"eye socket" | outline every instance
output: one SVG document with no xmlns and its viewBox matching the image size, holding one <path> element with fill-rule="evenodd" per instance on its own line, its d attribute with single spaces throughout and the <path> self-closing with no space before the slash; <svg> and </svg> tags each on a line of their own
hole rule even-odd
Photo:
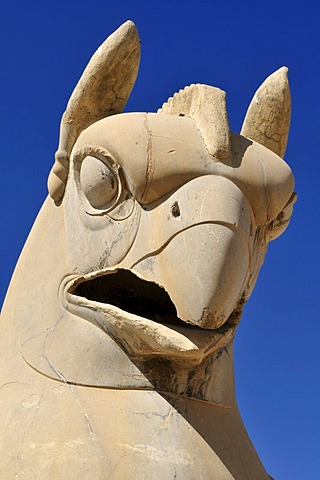
<svg viewBox="0 0 320 480">
<path fill-rule="evenodd" d="M 90 216 L 106 216 L 118 221 L 124 220 L 130 216 L 133 212 L 135 207 L 135 201 L 131 193 L 126 176 L 120 164 L 117 163 L 112 154 L 100 146 L 94 145 L 85 145 L 73 154 L 72 161 L 75 183 L 83 210 Z"/>
<path fill-rule="evenodd" d="M 99 209 L 107 209 L 115 203 L 119 197 L 119 181 L 114 170 L 101 160 L 90 155 L 85 157 L 81 164 L 80 175 L 80 185 L 83 193 L 92 207 Z"/>
</svg>

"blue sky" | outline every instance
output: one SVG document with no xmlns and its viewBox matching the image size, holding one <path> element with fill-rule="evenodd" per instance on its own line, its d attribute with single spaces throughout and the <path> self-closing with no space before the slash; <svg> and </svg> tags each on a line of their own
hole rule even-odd
<svg viewBox="0 0 320 480">
<path fill-rule="evenodd" d="M 319 28 L 320 8 L 317 2 L 261 1 L 233 2 L 161 0 L 109 1 L 28 1 L 2 2 L 0 41 L 2 67 L 0 77 L 2 171 L 0 196 L 2 220 L 1 224 L 0 291 L 1 303 L 19 254 L 38 211 L 46 195 L 46 181 L 57 145 L 60 119 L 72 90 L 92 54 L 107 36 L 128 18 L 136 22 L 142 42 L 142 59 L 139 77 L 127 106 L 126 111 L 155 111 L 173 93 L 191 83 L 205 83 L 219 87 L 226 91 L 231 130 L 239 131 L 248 105 L 255 91 L 266 77 L 282 65 L 288 65 L 293 107 L 291 128 L 286 157 L 296 176 L 296 187 L 299 197 L 290 227 L 282 237 L 271 244 L 255 290 L 245 310 L 236 341 L 236 377 L 238 401 L 246 426 L 268 472 L 278 480 L 317 479 L 320 471 L 319 452 L 319 321 L 319 206 L 320 202 L 319 173 L 319 61 L 320 39 Z"/>
</svg>

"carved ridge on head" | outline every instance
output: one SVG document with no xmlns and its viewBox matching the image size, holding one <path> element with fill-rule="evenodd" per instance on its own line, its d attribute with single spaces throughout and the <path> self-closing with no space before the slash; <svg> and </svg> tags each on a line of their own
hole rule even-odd
<svg viewBox="0 0 320 480">
<path fill-rule="evenodd" d="M 230 159 L 231 150 L 230 137 L 230 131 L 226 105 L 226 93 L 218 88 L 201 84 L 193 84 L 182 89 L 161 106 L 157 113 L 161 113 L 191 117 L 195 122 L 200 132 L 208 151 L 211 155 L 224 163 Z"/>
</svg>

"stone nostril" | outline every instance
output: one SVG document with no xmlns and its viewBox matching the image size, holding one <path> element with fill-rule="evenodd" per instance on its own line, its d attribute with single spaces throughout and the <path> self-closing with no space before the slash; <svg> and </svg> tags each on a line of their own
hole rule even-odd
<svg viewBox="0 0 320 480">
<path fill-rule="evenodd" d="M 171 207 L 171 212 L 172 216 L 176 218 L 180 216 L 180 208 L 178 202 L 179 201 L 175 201 Z"/>
</svg>

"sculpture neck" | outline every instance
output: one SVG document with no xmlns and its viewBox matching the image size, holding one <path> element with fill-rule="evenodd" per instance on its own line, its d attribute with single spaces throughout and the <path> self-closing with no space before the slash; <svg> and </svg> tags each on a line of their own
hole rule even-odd
<svg viewBox="0 0 320 480">
<path fill-rule="evenodd" d="M 110 336 L 98 329 L 88 322 L 82 321 L 64 311 L 64 316 L 60 316 L 60 320 L 49 330 L 43 329 L 39 336 L 30 335 L 29 329 L 23 330 L 20 341 L 20 350 L 27 363 L 40 373 L 59 381 L 66 382 L 71 384 L 119 390 L 133 390 L 156 391 L 162 394 L 170 394 L 184 398 L 194 399 L 226 407 L 234 406 L 235 400 L 233 354 L 233 341 L 224 347 L 207 357 L 198 365 L 179 364 L 160 358 L 144 361 L 130 358 L 117 344 Z M 74 342 L 69 342 L 72 337 Z"/>
<path fill-rule="evenodd" d="M 203 361 L 200 365 L 189 367 L 185 365 L 180 365 L 159 359 L 136 363 L 136 365 L 144 376 L 150 383 L 156 391 L 163 393 L 174 394 L 179 396 L 203 401 L 226 407 L 232 406 L 235 402 L 234 372 L 233 359 L 233 341 L 230 344 L 214 353 Z"/>
</svg>

